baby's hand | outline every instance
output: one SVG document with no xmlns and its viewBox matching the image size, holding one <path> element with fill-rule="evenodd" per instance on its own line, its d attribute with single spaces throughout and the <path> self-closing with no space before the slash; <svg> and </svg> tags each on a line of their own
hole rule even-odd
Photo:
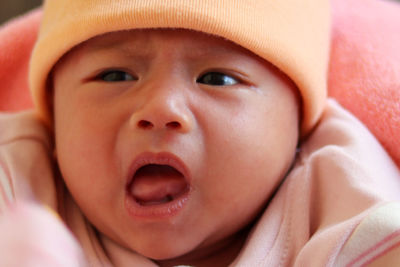
<svg viewBox="0 0 400 267">
<path fill-rule="evenodd" d="M 82 250 L 77 242 L 53 211 L 38 205 L 33 204 L 19 203 L 5 212 L 0 217 L 0 266 L 12 266 L 35 267 L 51 266 L 58 267 L 69 267 L 86 266 Z"/>
</svg>

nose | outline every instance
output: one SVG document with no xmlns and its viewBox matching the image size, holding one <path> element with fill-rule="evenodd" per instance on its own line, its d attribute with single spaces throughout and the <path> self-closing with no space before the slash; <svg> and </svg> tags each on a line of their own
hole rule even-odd
<svg viewBox="0 0 400 267">
<path fill-rule="evenodd" d="M 133 113 L 130 119 L 130 123 L 134 128 L 144 130 L 174 130 L 183 133 L 190 131 L 193 126 L 193 116 L 188 106 L 186 97 L 179 89 L 157 88 L 149 88 L 150 90 L 137 100 L 143 102 L 139 106 Z"/>
</svg>

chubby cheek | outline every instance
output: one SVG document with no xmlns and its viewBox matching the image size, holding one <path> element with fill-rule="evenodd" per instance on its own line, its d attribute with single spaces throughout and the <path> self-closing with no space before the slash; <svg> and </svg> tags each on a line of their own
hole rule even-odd
<svg viewBox="0 0 400 267">
<path fill-rule="evenodd" d="M 118 169 L 113 158 L 113 132 L 109 129 L 105 129 L 105 122 L 107 118 L 99 115 L 79 104 L 78 101 L 56 102 L 55 111 L 56 147 L 59 166 L 64 179 L 71 193 L 75 199 L 83 207 L 92 201 L 96 201 L 95 203 L 104 205 L 105 207 L 111 203 L 111 197 L 116 191 L 118 183 Z M 107 177 L 114 177 L 115 179 L 107 179 Z"/>
<path fill-rule="evenodd" d="M 272 103 L 266 105 L 267 99 L 251 99 L 240 106 L 240 111 L 233 109 L 226 115 L 221 111 L 218 119 L 214 119 L 207 122 L 209 126 L 206 134 L 207 152 L 208 157 L 206 161 L 207 171 L 204 181 L 202 192 L 207 195 L 206 199 L 210 201 L 211 210 L 218 216 L 226 216 L 226 221 L 221 223 L 231 222 L 232 227 L 240 227 L 252 220 L 266 203 L 273 191 L 283 178 L 287 171 L 294 157 L 298 134 L 297 107 L 293 99 L 287 99 L 288 103 Z M 228 231 L 227 227 L 222 228 Z"/>
</svg>

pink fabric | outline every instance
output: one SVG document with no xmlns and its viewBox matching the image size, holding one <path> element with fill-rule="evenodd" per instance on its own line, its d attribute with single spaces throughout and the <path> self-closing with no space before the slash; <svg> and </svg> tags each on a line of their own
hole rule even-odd
<svg viewBox="0 0 400 267">
<path fill-rule="evenodd" d="M 346 108 L 358 117 L 380 141 L 400 166 L 400 25 L 400 4 L 390 0 L 333 0 L 333 20 L 332 45 L 329 80 L 329 95 L 334 97 Z"/>
<path fill-rule="evenodd" d="M 0 79 L 1 83 L 0 88 L 0 110 L 18 111 L 32 107 L 32 102 L 28 88 L 28 68 L 30 55 L 35 41 L 37 37 L 41 15 L 41 10 L 36 10 L 21 17 L 15 19 L 4 25 L 0 29 Z"/>
<path fill-rule="evenodd" d="M 333 12 L 332 48 L 329 79 L 329 95 L 334 97 L 345 107 L 362 120 L 378 139 L 400 166 L 400 33 L 400 4 L 386 0 L 332 0 Z M 0 28 L 0 110 L 17 111 L 32 107 L 27 80 L 27 71 L 30 53 L 37 35 L 42 11 L 36 10 L 12 21 Z"/>
<path fill-rule="evenodd" d="M 20 203 L 14 206 L 8 211 L 7 216 L 0 217 L 0 259 L 1 266 L 23 266 L 30 267 L 43 266 L 66 267 L 74 267 L 85 266 L 85 258 L 78 243 L 65 227 L 63 223 L 50 210 L 38 205 L 32 204 L 24 204 Z"/>
</svg>

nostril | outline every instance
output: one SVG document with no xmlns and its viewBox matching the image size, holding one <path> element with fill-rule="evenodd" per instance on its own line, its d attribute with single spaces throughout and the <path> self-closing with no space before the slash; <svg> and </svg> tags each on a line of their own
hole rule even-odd
<svg viewBox="0 0 400 267">
<path fill-rule="evenodd" d="M 178 129 L 182 126 L 181 125 L 180 123 L 176 121 L 173 121 L 166 124 L 167 129 L 168 128 L 173 129 Z"/>
<path fill-rule="evenodd" d="M 139 120 L 137 123 L 137 127 L 141 129 L 154 129 L 152 128 L 159 126 L 156 124 L 154 124 L 150 121 L 146 120 Z M 165 128 L 168 129 L 175 129 L 177 130 L 182 128 L 182 126 L 180 122 L 176 121 L 171 121 L 167 123 L 165 123 Z"/>
<path fill-rule="evenodd" d="M 138 123 L 138 127 L 141 128 L 145 129 L 149 129 L 153 128 L 153 124 L 150 122 L 146 120 L 140 120 Z"/>
</svg>

